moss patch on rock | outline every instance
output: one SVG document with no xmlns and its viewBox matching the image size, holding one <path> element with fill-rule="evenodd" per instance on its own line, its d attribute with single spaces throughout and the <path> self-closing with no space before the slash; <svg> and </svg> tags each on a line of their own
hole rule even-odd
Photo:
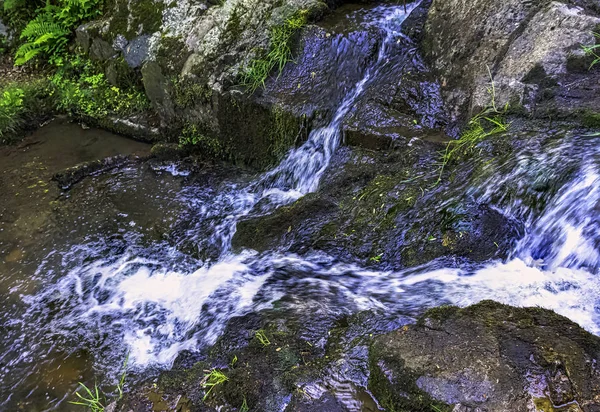
<svg viewBox="0 0 600 412">
<path fill-rule="evenodd" d="M 107 5 L 110 15 L 110 24 L 108 32 L 112 41 L 116 36 L 120 34 L 124 36 L 129 40 L 142 34 L 149 34 L 160 31 L 162 23 L 162 14 L 166 5 L 163 1 L 147 0 L 125 1 L 115 0 L 111 0 Z"/>
</svg>

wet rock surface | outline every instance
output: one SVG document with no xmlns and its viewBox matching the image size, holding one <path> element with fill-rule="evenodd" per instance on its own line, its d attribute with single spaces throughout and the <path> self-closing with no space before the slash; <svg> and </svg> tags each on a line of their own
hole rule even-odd
<svg viewBox="0 0 600 412">
<path fill-rule="evenodd" d="M 565 410 L 595 411 L 600 405 L 600 374 L 597 363 L 600 353 L 600 339 L 584 331 L 577 325 L 551 311 L 535 308 L 513 308 L 489 300 L 466 308 L 444 307 L 430 310 L 414 323 L 408 318 L 388 318 L 381 313 L 365 312 L 322 324 L 318 330 L 309 330 L 306 324 L 284 321 L 277 312 L 268 311 L 231 320 L 217 344 L 201 356 L 181 356 L 173 370 L 162 374 L 154 384 L 137 390 L 127 396 L 120 410 L 148 411 L 153 410 L 194 411 L 237 410 L 244 405 L 251 411 L 386 411 L 405 410 L 415 411 L 486 410 L 490 411 Z M 211 370 L 220 370 L 228 379 L 210 390 L 202 384 Z"/>
<path fill-rule="evenodd" d="M 510 219 L 490 207 L 487 202 L 472 196 L 465 191 L 466 183 L 483 178 L 478 167 L 494 158 L 494 150 L 501 148 L 507 156 L 512 149 L 509 136 L 499 136 L 486 153 L 475 160 L 461 165 L 451 179 L 437 183 L 439 171 L 439 152 L 444 146 L 438 139 L 415 139 L 403 146 L 376 152 L 348 146 L 337 153 L 319 190 L 288 206 L 280 208 L 268 215 L 249 218 L 239 222 L 233 241 L 233 247 L 263 251 L 277 249 L 303 254 L 322 250 L 349 261 L 397 270 L 426 263 L 440 256 L 462 257 L 480 261 L 503 256 L 503 251 L 519 236 L 521 223 Z M 516 138 L 512 144 L 520 144 Z"/>
<path fill-rule="evenodd" d="M 600 355 L 600 339 L 584 331 L 577 325 L 565 318 L 546 310 L 534 308 L 524 309 L 510 307 L 490 301 L 486 301 L 464 309 L 453 307 L 433 309 L 420 318 L 418 323 L 377 338 L 371 348 L 371 375 L 369 387 L 387 410 L 430 410 L 425 406 L 417 406 L 423 400 L 445 403 L 455 410 L 521 411 L 534 410 L 557 410 L 594 411 L 600 409 L 600 371 L 597 366 Z"/>
</svg>

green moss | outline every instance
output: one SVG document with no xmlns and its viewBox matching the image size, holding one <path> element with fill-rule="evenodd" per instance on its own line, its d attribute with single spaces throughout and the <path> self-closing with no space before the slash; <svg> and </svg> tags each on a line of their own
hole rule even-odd
<svg viewBox="0 0 600 412">
<path fill-rule="evenodd" d="M 160 40 L 158 49 L 156 55 L 156 60 L 166 76 L 170 77 L 178 75 L 182 70 L 188 57 L 189 57 L 191 53 L 183 41 L 181 37 L 168 36 L 163 34 Z"/>
<path fill-rule="evenodd" d="M 236 41 L 240 36 L 242 32 L 241 21 L 241 14 L 239 8 L 239 3 L 233 10 L 227 22 L 226 29 L 225 27 L 224 35 L 227 36 L 230 41 Z"/>
<path fill-rule="evenodd" d="M 153 0 L 139 0 L 133 1 L 113 0 L 108 4 L 109 13 L 111 16 L 109 32 L 113 40 L 119 34 L 123 35 L 129 40 L 142 34 L 149 34 L 160 30 L 162 23 L 162 16 L 165 6 L 164 2 L 157 2 Z"/>
<path fill-rule="evenodd" d="M 386 370 L 402 371 L 393 377 L 387 376 L 380 366 L 381 358 L 372 347 L 370 355 L 370 374 L 368 383 L 368 387 L 380 404 L 389 412 L 411 412 L 415 411 L 446 412 L 450 412 L 453 408 L 449 405 L 435 400 L 419 388 L 416 383 L 417 375 L 408 370 L 403 363 L 398 363 L 397 361 L 386 359 Z"/>
<path fill-rule="evenodd" d="M 582 125 L 589 128 L 600 128 L 600 113 L 591 111 L 585 111 L 580 116 Z"/>
<path fill-rule="evenodd" d="M 273 125 L 269 134 L 269 154 L 272 159 L 272 164 L 274 164 L 281 160 L 290 149 L 297 141 L 299 134 L 299 130 L 298 119 L 289 113 L 275 105 L 271 112 L 270 120 Z"/>
<path fill-rule="evenodd" d="M 447 305 L 443 305 L 438 307 L 433 308 L 426 311 L 419 320 L 419 324 L 423 323 L 425 319 L 434 319 L 438 321 L 442 321 L 449 318 L 458 312 L 460 308 L 456 306 Z"/>
<path fill-rule="evenodd" d="M 174 101 L 179 109 L 188 109 L 193 108 L 197 105 L 208 103 L 212 97 L 212 90 L 205 84 L 199 82 L 195 79 L 190 77 L 186 77 L 182 78 L 174 78 L 173 82 L 174 88 Z"/>
<path fill-rule="evenodd" d="M 158 384 L 162 388 L 167 390 L 171 389 L 178 390 L 185 388 L 191 385 L 197 385 L 204 375 L 204 371 L 208 369 L 211 366 L 205 362 L 198 362 L 188 369 L 174 369 L 161 374 Z"/>
<path fill-rule="evenodd" d="M 217 116 L 218 126 L 213 132 L 219 139 L 226 152 L 231 155 L 230 160 L 238 164 L 242 164 L 263 170 L 271 167 L 281 159 L 300 137 L 303 129 L 302 119 L 284 109 L 259 103 L 243 95 L 226 93 L 228 94 L 218 94 L 211 103 L 218 108 Z"/>
</svg>

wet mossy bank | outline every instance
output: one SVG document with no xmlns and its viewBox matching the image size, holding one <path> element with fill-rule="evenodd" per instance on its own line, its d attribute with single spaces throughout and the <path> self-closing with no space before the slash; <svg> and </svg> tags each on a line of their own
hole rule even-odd
<svg viewBox="0 0 600 412">
<path fill-rule="evenodd" d="M 513 308 L 489 300 L 466 308 L 442 307 L 428 311 L 415 322 L 408 318 L 391 318 L 372 312 L 364 312 L 338 320 L 323 330 L 310 330 L 307 325 L 286 322 L 273 311 L 231 319 L 223 336 L 202 358 L 182 355 L 173 370 L 162 374 L 157 381 L 129 394 L 117 410 L 149 411 L 156 410 L 189 411 L 341 411 L 449 411 L 453 410 L 522 411 L 530 410 L 551 411 L 565 410 L 594 411 L 600 408 L 600 372 L 597 365 L 600 354 L 600 340 L 567 319 L 547 310 L 532 308 Z M 219 371 L 225 378 L 213 388 L 204 384 L 211 371 Z"/>
</svg>

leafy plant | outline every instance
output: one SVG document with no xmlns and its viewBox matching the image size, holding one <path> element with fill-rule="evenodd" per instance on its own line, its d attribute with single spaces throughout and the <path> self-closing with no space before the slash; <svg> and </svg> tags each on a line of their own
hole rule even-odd
<svg viewBox="0 0 600 412">
<path fill-rule="evenodd" d="M 133 88 L 123 89 L 110 85 L 105 76 L 90 60 L 78 57 L 74 57 L 69 64 L 59 69 L 50 79 L 53 86 L 53 92 L 57 99 L 57 108 L 75 117 L 90 117 L 96 119 L 104 118 L 110 115 L 127 116 L 144 111 L 149 107 L 149 103 L 144 93 Z"/>
<path fill-rule="evenodd" d="M 76 405 L 84 406 L 92 412 L 104 412 L 105 407 L 101 398 L 102 396 L 96 383 L 93 390 L 89 388 L 84 384 L 80 382 L 79 384 L 86 394 L 85 396 L 78 392 L 75 393 L 79 400 L 70 402 L 71 404 Z"/>
<path fill-rule="evenodd" d="M 209 388 L 209 390 L 204 394 L 203 400 L 206 400 L 212 390 L 215 387 L 229 380 L 229 378 L 221 371 L 216 369 L 212 369 L 205 375 L 200 384 L 204 389 Z"/>
<path fill-rule="evenodd" d="M 589 67 L 590 69 L 597 64 L 600 63 L 600 33 L 598 33 L 594 32 L 593 34 L 597 40 L 596 44 L 592 45 L 583 45 L 582 47 L 586 55 L 593 57 L 594 59 Z"/>
<path fill-rule="evenodd" d="M 18 48 L 15 57 L 15 65 L 22 65 L 43 53 L 51 58 L 61 53 L 68 41 L 69 30 L 57 21 L 51 13 L 43 13 L 28 23 L 21 33 L 20 38 L 27 41 Z"/>
<path fill-rule="evenodd" d="M 0 16 L 5 24 L 17 32 L 20 32 L 27 24 L 31 20 L 36 16 L 36 11 L 45 5 L 45 0 L 0 0 Z"/>
<path fill-rule="evenodd" d="M 447 165 L 452 162 L 462 157 L 471 155 L 474 151 L 477 145 L 489 137 L 501 133 L 506 132 L 511 125 L 505 121 L 504 117 L 509 107 L 508 102 L 502 109 L 498 109 L 496 102 L 496 92 L 495 85 L 488 67 L 488 72 L 491 79 L 491 85 L 488 89 L 491 99 L 491 104 L 471 119 L 459 139 L 448 142 L 444 151 L 441 156 L 441 164 L 436 185 L 442 180 L 442 175 Z"/>
<path fill-rule="evenodd" d="M 101 0 L 55 0 L 54 2 L 47 0 L 43 8 L 38 9 L 37 14 L 25 27 L 20 35 L 20 39 L 26 41 L 16 50 L 15 65 L 22 65 L 41 55 L 47 57 L 52 64 L 56 63 L 66 49 L 67 44 L 75 28 L 80 24 L 100 14 L 102 4 Z M 9 7 L 17 7 L 13 5 Z"/>
<path fill-rule="evenodd" d="M 18 132 L 30 123 L 28 119 L 35 117 L 37 118 L 44 117 L 52 105 L 48 98 L 48 83 L 46 79 L 38 79 L 36 80 L 29 80 L 25 82 L 11 83 L 4 85 L 0 85 L 0 143 L 9 143 L 9 140 Z"/>
<path fill-rule="evenodd" d="M 0 141 L 5 134 L 15 131 L 19 123 L 19 115 L 23 109 L 23 104 L 24 92 L 22 88 L 15 86 L 5 89 L 0 95 Z"/>
<path fill-rule="evenodd" d="M 255 332 L 255 337 L 263 347 L 269 346 L 271 343 L 266 334 L 264 330 L 259 330 Z"/>
<path fill-rule="evenodd" d="M 300 11 L 289 18 L 281 25 L 272 27 L 270 33 L 270 47 L 268 52 L 261 58 L 253 60 L 250 64 L 242 79 L 242 84 L 252 92 L 265 85 L 265 81 L 273 70 L 277 68 L 280 74 L 284 67 L 292 58 L 292 43 L 295 35 L 299 30 L 305 26 L 307 22 L 306 11 Z"/>
<path fill-rule="evenodd" d="M 179 140 L 179 145 L 182 147 L 194 147 L 198 149 L 202 152 L 210 155 L 213 157 L 223 157 L 226 152 L 225 151 L 222 144 L 218 139 L 211 137 L 205 135 L 199 131 L 197 126 L 193 124 L 187 124 L 182 131 Z"/>
</svg>

